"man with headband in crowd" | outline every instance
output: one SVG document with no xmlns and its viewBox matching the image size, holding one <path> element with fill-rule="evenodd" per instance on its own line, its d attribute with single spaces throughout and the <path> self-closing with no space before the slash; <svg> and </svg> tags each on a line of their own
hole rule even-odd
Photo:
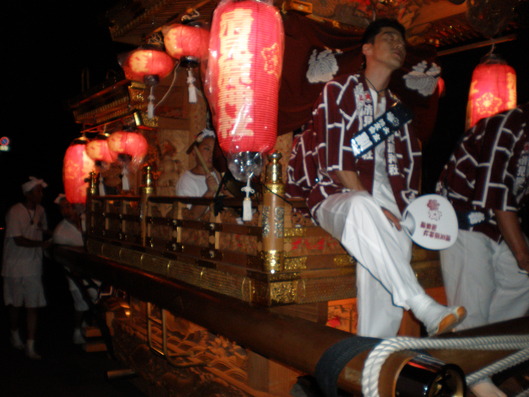
<svg viewBox="0 0 529 397">
<path fill-rule="evenodd" d="M 21 185 L 25 200 L 12 206 L 6 214 L 6 228 L 4 241 L 2 274 L 4 281 L 4 302 L 8 309 L 10 333 L 10 340 L 13 347 L 21 350 L 25 348 L 27 356 L 32 359 L 41 359 L 40 355 L 35 350 L 35 340 L 37 328 L 38 308 L 46 306 L 46 302 L 42 280 L 43 256 L 43 250 L 51 245 L 51 240 L 45 240 L 44 237 L 49 235 L 46 213 L 44 209 L 40 204 L 43 197 L 43 189 L 48 185 L 41 179 L 30 177 L 28 182 Z M 26 344 L 23 343 L 19 331 L 20 315 L 22 307 L 26 309 Z"/>
</svg>

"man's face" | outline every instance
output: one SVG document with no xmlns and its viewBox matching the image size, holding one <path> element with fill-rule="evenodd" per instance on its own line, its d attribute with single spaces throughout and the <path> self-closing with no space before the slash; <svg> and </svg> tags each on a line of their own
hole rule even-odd
<svg viewBox="0 0 529 397">
<path fill-rule="evenodd" d="M 208 167 L 208 168 L 212 169 L 213 167 L 213 162 L 214 142 L 215 144 L 214 138 L 208 137 L 209 138 L 204 138 L 204 140 L 198 145 L 198 149 L 202 156 Z"/>
<path fill-rule="evenodd" d="M 66 219 L 71 221 L 75 221 L 77 217 L 77 213 L 75 211 L 74 207 L 66 200 L 61 200 L 59 204 L 59 208 L 62 216 Z"/>
<path fill-rule="evenodd" d="M 405 42 L 399 31 L 390 27 L 383 27 L 379 33 L 375 37 L 373 43 L 366 43 L 363 47 L 363 52 L 366 57 L 368 67 L 370 64 L 377 64 L 386 66 L 393 71 L 398 69 L 403 65 L 406 55 Z"/>
<path fill-rule="evenodd" d="M 40 204 L 43 198 L 43 186 L 39 184 L 38 184 L 30 191 L 25 194 L 28 201 L 29 201 L 35 204 Z"/>
</svg>

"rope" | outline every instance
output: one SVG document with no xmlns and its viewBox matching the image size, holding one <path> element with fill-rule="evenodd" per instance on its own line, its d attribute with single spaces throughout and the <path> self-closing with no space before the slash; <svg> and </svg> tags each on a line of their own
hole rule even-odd
<svg viewBox="0 0 529 397">
<path fill-rule="evenodd" d="M 467 383 L 473 383 L 486 376 L 484 373 L 490 374 L 495 373 L 525 361 L 529 359 L 529 335 L 506 335 L 504 336 L 446 339 L 424 338 L 397 337 L 384 340 L 373 349 L 365 362 L 362 377 L 362 387 L 363 395 L 367 397 L 379 397 L 378 388 L 378 380 L 381 368 L 387 358 L 392 354 L 398 351 L 414 349 L 448 349 L 471 350 L 522 350 L 489 366 L 470 375 L 466 379 Z"/>
</svg>

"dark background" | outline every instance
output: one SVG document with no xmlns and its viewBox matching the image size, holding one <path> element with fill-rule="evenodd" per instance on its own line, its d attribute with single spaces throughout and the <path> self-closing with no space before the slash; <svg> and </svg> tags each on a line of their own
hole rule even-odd
<svg viewBox="0 0 529 397">
<path fill-rule="evenodd" d="M 47 210 L 51 227 L 59 220 L 56 206 L 52 204 L 57 194 L 62 192 L 62 163 L 64 152 L 72 140 L 79 136 L 80 126 L 75 124 L 67 102 L 78 97 L 85 89 L 93 87 L 122 72 L 117 60 L 118 54 L 128 51 L 131 47 L 112 42 L 106 21 L 102 16 L 105 10 L 116 4 L 116 0 L 70 1 L 59 0 L 52 2 L 10 2 L 4 6 L 4 18 L 13 22 L 2 24 L 0 46 L 2 53 L 2 95 L 0 95 L 2 120 L 0 136 L 8 136 L 11 141 L 11 152 L 0 152 L 0 168 L 2 172 L 0 200 L 0 227 L 4 225 L 4 215 L 8 207 L 21 199 L 20 185 L 31 175 L 42 178 L 49 184 L 43 203 Z M 446 89 L 441 101 L 435 132 L 424 146 L 424 192 L 431 192 L 441 168 L 464 130 L 467 97 L 472 71 L 484 55 L 490 51 L 490 46 L 439 57 Z M 517 40 L 496 45 L 495 53 L 503 57 L 517 72 L 518 90 L 518 104 L 529 101 L 529 33 L 522 30 Z"/>
<path fill-rule="evenodd" d="M 13 21 L 2 25 L 0 38 L 2 82 L 1 106 L 2 124 L 0 135 L 10 137 L 10 152 L 0 152 L 0 167 L 2 174 L 0 201 L 0 226 L 5 226 L 4 215 L 9 206 L 22 199 L 20 186 L 31 176 L 42 178 L 48 183 L 43 204 L 46 208 L 51 225 L 59 220 L 56 206 L 52 204 L 56 196 L 63 191 L 62 182 L 62 162 L 65 151 L 72 140 L 80 135 L 81 127 L 74 123 L 72 114 L 68 107 L 68 101 L 79 96 L 84 88 L 100 84 L 120 70 L 116 54 L 126 51 L 127 47 L 112 42 L 106 23 L 101 16 L 104 10 L 116 2 L 111 0 L 71 1 L 49 1 L 7 2 L 3 7 L 4 22 Z"/>
</svg>

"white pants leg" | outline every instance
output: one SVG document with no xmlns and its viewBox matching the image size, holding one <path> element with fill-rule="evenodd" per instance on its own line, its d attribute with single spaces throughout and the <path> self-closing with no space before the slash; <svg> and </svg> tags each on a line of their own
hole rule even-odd
<svg viewBox="0 0 529 397">
<path fill-rule="evenodd" d="M 359 318 L 358 331 L 359 335 L 385 338 L 395 336 L 400 324 L 403 309 L 409 309 L 406 303 L 408 299 L 424 293 L 410 265 L 411 255 L 411 242 L 404 232 L 396 230 L 389 222 L 379 206 L 367 192 L 350 192 L 332 195 L 322 202 L 316 213 L 319 224 L 341 242 L 344 247 L 358 262 L 361 266 L 357 267 L 358 309 Z"/>
<path fill-rule="evenodd" d="M 446 294 L 449 305 L 463 305 L 467 310 L 467 317 L 458 328 L 459 330 L 476 327 L 525 315 L 529 309 L 529 278 L 518 273 L 518 267 L 512 253 L 505 242 L 498 244 L 480 232 L 459 231 L 458 238 L 453 246 L 440 252 L 441 263 Z"/>
<path fill-rule="evenodd" d="M 496 287 L 492 297 L 489 315 L 489 323 L 494 323 L 524 316 L 529 314 L 529 277 L 518 272 L 519 268 L 515 259 L 507 243 L 503 241 L 499 244 L 494 243 L 496 247 L 493 260 L 495 283 Z"/>
</svg>

